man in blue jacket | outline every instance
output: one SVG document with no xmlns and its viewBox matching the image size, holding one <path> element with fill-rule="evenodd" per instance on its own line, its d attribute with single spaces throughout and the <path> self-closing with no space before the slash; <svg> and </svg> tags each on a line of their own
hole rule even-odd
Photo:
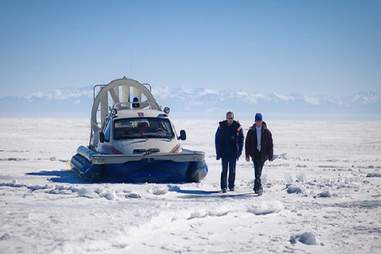
<svg viewBox="0 0 381 254">
<path fill-rule="evenodd" d="M 215 145 L 217 157 L 217 160 L 222 159 L 221 186 L 222 193 L 226 193 L 228 186 L 230 191 L 234 191 L 234 187 L 236 168 L 236 162 L 239 158 L 242 152 L 244 139 L 242 127 L 238 121 L 234 121 L 234 116 L 233 112 L 226 112 L 226 120 L 219 122 L 219 126 L 216 132 L 215 139 Z M 229 170 L 229 177 L 227 176 Z M 227 184 L 227 177 L 229 182 Z"/>
</svg>

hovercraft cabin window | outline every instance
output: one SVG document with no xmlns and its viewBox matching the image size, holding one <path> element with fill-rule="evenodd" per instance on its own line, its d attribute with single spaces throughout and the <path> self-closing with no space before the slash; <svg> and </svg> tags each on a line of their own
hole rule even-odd
<svg viewBox="0 0 381 254">
<path fill-rule="evenodd" d="M 112 120 L 109 120 L 106 124 L 106 125 L 104 129 L 104 134 L 105 138 L 104 141 L 106 142 L 110 142 L 111 130 L 111 124 Z"/>
<path fill-rule="evenodd" d="M 171 125 L 168 119 L 158 118 L 149 118 L 151 117 L 143 118 L 134 118 L 122 119 L 114 120 L 114 131 L 113 133 L 114 139 L 126 139 L 149 138 L 161 138 L 170 139 L 174 138 L 174 133 L 172 129 Z"/>
</svg>

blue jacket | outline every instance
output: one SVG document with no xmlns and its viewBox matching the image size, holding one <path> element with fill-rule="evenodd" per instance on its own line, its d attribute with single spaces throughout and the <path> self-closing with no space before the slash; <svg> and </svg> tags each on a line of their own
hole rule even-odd
<svg viewBox="0 0 381 254">
<path fill-rule="evenodd" d="M 239 122 L 235 121 L 229 126 L 227 124 L 227 120 L 219 122 L 219 126 L 216 132 L 215 137 L 215 145 L 217 160 L 221 158 L 231 158 L 232 156 L 238 159 L 242 153 L 244 137 L 242 128 Z"/>
</svg>

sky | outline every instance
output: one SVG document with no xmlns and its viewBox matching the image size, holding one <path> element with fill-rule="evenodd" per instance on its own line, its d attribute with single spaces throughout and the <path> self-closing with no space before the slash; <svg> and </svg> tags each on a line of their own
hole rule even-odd
<svg viewBox="0 0 381 254">
<path fill-rule="evenodd" d="M 81 87 L 103 83 L 125 76 L 160 86 L 192 88 L 202 87 L 224 89 L 237 89 L 264 92 L 341 95 L 365 91 L 381 92 L 381 1 L 326 0 L 322 1 L 149 1 L 14 1 L 0 0 L 0 96 L 26 96 L 32 92 L 71 87 Z"/>
</svg>

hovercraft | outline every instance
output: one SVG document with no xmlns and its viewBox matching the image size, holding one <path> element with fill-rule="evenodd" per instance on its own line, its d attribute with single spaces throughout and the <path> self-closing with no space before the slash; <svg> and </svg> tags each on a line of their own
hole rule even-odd
<svg viewBox="0 0 381 254">
<path fill-rule="evenodd" d="M 135 80 L 124 77 L 113 81 L 106 85 L 96 85 L 93 89 L 94 99 L 91 114 L 91 129 L 89 145 L 79 147 L 76 154 L 71 158 L 71 167 L 79 176 L 90 181 L 145 183 L 143 182 L 161 183 L 199 182 L 207 175 L 208 168 L 205 162 L 205 152 L 185 149 L 181 146 L 180 140 L 186 140 L 186 132 L 181 129 L 179 137 L 169 116 L 169 107 L 162 109 L 156 101 L 151 92 L 151 85 L 143 84 Z"/>
</svg>

